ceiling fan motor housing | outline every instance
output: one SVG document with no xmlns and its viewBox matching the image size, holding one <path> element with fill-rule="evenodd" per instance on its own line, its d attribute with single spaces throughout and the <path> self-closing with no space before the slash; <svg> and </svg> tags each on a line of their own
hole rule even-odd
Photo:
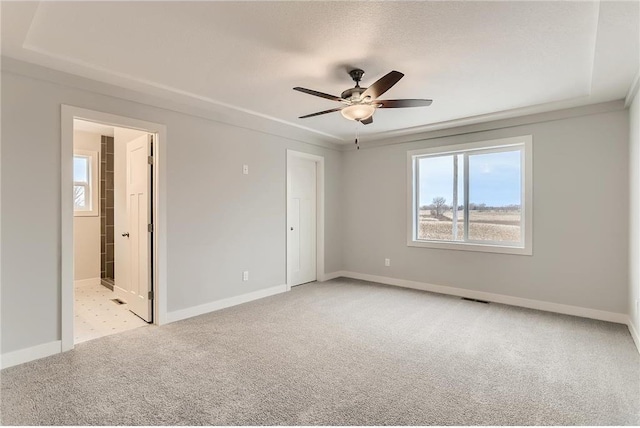
<svg viewBox="0 0 640 428">
<path fill-rule="evenodd" d="M 341 93 L 341 98 L 352 101 L 359 101 L 360 99 L 360 95 L 365 92 L 367 88 L 364 88 L 357 86 L 353 88 L 351 88 L 346 90 Z"/>
<path fill-rule="evenodd" d="M 356 84 L 357 85 L 353 88 L 348 89 L 342 92 L 341 98 L 355 102 L 361 101 L 360 96 L 368 88 L 362 88 L 358 85 L 361 79 L 365 72 L 361 69 L 354 69 L 350 71 L 349 70 L 349 74 Z"/>
</svg>

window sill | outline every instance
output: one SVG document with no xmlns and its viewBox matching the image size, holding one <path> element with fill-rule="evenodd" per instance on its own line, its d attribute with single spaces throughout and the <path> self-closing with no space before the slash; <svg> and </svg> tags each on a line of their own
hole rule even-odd
<svg viewBox="0 0 640 428">
<path fill-rule="evenodd" d="M 532 256 L 532 250 L 531 245 L 523 247 L 507 246 L 502 246 L 493 244 L 489 245 L 474 243 L 465 243 L 461 242 L 457 243 L 450 242 L 422 241 L 408 240 L 407 245 L 411 247 L 416 247 L 453 250 L 483 252 L 517 255 L 523 255 Z"/>
</svg>

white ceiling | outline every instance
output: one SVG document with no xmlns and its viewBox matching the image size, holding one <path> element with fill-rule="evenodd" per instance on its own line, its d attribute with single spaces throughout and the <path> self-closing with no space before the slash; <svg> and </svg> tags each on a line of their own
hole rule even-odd
<svg viewBox="0 0 640 428">
<path fill-rule="evenodd" d="M 380 98 L 433 98 L 432 107 L 377 111 L 372 125 L 360 126 L 361 134 L 372 139 L 425 129 L 471 117 L 530 108 L 541 111 L 624 98 L 638 71 L 640 45 L 639 2 L 252 2 L 80 2 L 2 3 L 2 51 L 4 55 L 107 82 L 126 81 L 128 86 L 143 91 L 151 88 L 219 106 L 236 109 L 308 129 L 326 140 L 352 142 L 356 124 L 335 113 L 307 119 L 296 119 L 301 115 L 336 107 L 340 104 L 291 90 L 296 85 L 336 95 L 354 85 L 346 71 L 356 67 L 366 70 L 361 86 L 366 86 L 393 69 L 405 73 L 405 78 Z"/>
</svg>

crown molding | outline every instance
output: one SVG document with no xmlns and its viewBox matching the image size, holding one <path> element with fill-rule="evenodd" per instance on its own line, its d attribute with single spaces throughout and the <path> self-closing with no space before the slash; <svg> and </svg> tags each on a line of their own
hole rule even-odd
<svg viewBox="0 0 640 428">
<path fill-rule="evenodd" d="M 572 99 L 507 110 L 446 121 L 397 130 L 380 133 L 375 136 L 368 137 L 366 143 L 371 143 L 383 141 L 387 143 L 392 143 L 399 140 L 410 141 L 413 137 L 445 129 L 457 128 L 469 125 L 485 123 L 496 122 L 504 119 L 521 118 L 546 113 L 559 114 L 556 112 L 568 111 L 574 108 L 588 107 L 594 105 L 618 101 L 609 99 L 592 99 L 589 97 L 580 97 Z"/>
<path fill-rule="evenodd" d="M 222 104 L 207 98 L 150 85 L 145 91 L 133 90 L 119 84 L 109 83 L 38 65 L 8 56 L 1 56 L 0 67 L 2 71 L 70 87 L 190 115 L 295 141 L 340 151 L 348 151 L 355 150 L 348 140 L 296 125 L 268 116 Z M 596 103 L 589 103 L 589 98 L 585 97 L 492 113 L 380 133 L 360 141 L 361 149 L 397 144 L 502 128 L 624 109 L 632 102 L 640 87 L 640 71 L 630 86 L 626 99 Z M 121 76 L 123 81 L 127 80 L 126 76 Z"/>
<path fill-rule="evenodd" d="M 342 139 L 326 134 L 321 135 L 317 132 L 263 115 L 257 115 L 253 112 L 233 108 L 229 108 L 204 97 L 195 97 L 191 94 L 175 92 L 155 86 L 146 86 L 144 91 L 129 88 L 125 85 L 109 83 L 38 65 L 8 56 L 2 56 L 0 66 L 3 73 L 10 73 L 48 82 L 63 86 L 79 89 L 107 96 L 189 115 L 237 127 L 251 130 L 295 141 L 340 151 Z"/>
<path fill-rule="evenodd" d="M 640 69 L 639 69 L 635 76 L 635 77 L 630 86 L 626 96 L 625 99 L 625 108 L 628 108 L 630 106 L 634 99 L 637 94 L 640 87 Z"/>
<path fill-rule="evenodd" d="M 520 126 L 529 124 L 546 122 L 576 117 L 625 110 L 624 100 L 611 101 L 543 112 L 534 114 L 526 114 L 519 116 L 479 122 L 474 124 L 476 118 L 469 118 L 470 124 L 465 124 L 465 120 L 446 122 L 434 125 L 448 125 L 441 128 L 435 127 L 430 131 L 397 136 L 378 140 L 360 142 L 360 149 L 367 149 L 391 145 L 400 144 L 466 134 Z M 351 151 L 356 149 L 350 146 L 343 148 L 343 151 Z M 489 116 L 500 117 L 500 113 L 495 115 L 483 115 L 483 119 Z"/>
</svg>

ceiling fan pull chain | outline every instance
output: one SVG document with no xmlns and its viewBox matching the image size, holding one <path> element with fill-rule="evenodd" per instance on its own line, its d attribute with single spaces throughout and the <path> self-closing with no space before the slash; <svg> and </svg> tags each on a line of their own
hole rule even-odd
<svg viewBox="0 0 640 428">
<path fill-rule="evenodd" d="M 360 122 L 358 121 L 356 121 L 356 131 L 355 144 L 358 150 L 360 149 L 359 144 L 359 139 L 358 141 L 359 135 L 359 126 Z"/>
</svg>

